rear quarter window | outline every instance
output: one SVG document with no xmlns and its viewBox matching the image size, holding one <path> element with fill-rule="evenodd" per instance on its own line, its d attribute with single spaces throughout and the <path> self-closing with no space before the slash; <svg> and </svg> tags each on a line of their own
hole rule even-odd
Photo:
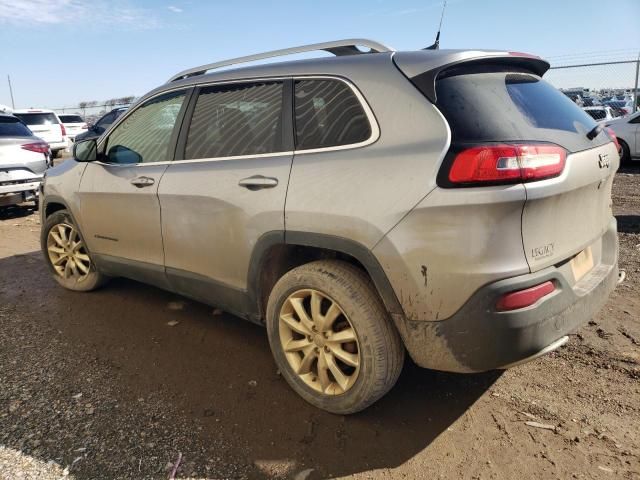
<svg viewBox="0 0 640 480">
<path fill-rule="evenodd" d="M 295 85 L 295 114 L 296 150 L 302 150 L 350 145 L 366 141 L 371 137 L 372 129 L 364 109 L 358 98 L 348 85 L 338 80 L 296 80 Z"/>
<path fill-rule="evenodd" d="M 514 71 L 477 71 L 461 69 L 438 80 L 436 85 L 437 105 L 451 126 L 453 141 L 462 143 L 539 141 L 555 143 L 573 152 L 588 149 L 608 142 L 609 138 L 603 132 L 591 141 L 585 135 L 598 124 L 590 116 L 563 94 L 541 78 L 531 73 Z"/>
</svg>

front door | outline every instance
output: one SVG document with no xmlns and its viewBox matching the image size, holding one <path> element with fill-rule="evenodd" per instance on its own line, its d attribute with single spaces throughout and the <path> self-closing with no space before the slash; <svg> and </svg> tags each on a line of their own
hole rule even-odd
<svg viewBox="0 0 640 480">
<path fill-rule="evenodd" d="M 82 178 L 79 190 L 83 236 L 96 261 L 108 273 L 121 275 L 161 284 L 164 277 L 164 258 L 161 229 L 160 208 L 157 194 L 159 182 L 174 154 L 176 120 L 181 112 L 185 97 L 185 91 L 165 94 L 147 101 L 125 117 L 101 143 L 102 161 L 88 164 Z M 158 278 L 160 282 L 148 277 L 147 273 Z"/>
</svg>

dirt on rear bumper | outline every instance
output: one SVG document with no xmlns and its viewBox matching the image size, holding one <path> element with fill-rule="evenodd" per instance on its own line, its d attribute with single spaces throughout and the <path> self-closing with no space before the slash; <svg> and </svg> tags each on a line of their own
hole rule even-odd
<svg viewBox="0 0 640 480">
<path fill-rule="evenodd" d="M 414 361 L 421 367 L 454 372 L 479 372 L 500 368 L 517 363 L 529 357 L 535 358 L 538 353 L 588 321 L 600 310 L 615 287 L 618 279 L 618 254 L 617 233 L 615 220 L 602 238 L 602 261 L 577 283 L 573 282 L 568 265 L 550 267 L 535 273 L 499 281 L 481 288 L 458 312 L 448 319 L 436 322 L 408 320 L 399 314 L 393 316 L 408 351 Z M 509 312 L 496 312 L 495 307 L 498 298 L 505 293 L 539 284 L 551 279 L 557 286 L 556 291 L 533 306 Z"/>
</svg>

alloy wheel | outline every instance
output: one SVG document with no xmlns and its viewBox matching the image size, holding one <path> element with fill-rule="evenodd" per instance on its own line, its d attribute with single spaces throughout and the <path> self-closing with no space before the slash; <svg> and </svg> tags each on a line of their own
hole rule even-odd
<svg viewBox="0 0 640 480">
<path fill-rule="evenodd" d="M 316 391 L 328 395 L 339 395 L 345 393 L 354 385 L 360 370 L 361 358 L 356 331 L 347 316 L 337 302 L 324 293 L 314 289 L 304 289 L 293 293 L 284 301 L 279 318 L 279 333 L 281 345 L 288 362 L 292 369 L 305 384 Z"/>
<path fill-rule="evenodd" d="M 49 231 L 47 238 L 47 251 L 49 259 L 56 273 L 64 279 L 74 278 L 77 281 L 83 281 L 91 271 L 91 260 L 88 254 L 78 231 L 73 225 L 62 223 L 53 226 Z"/>
</svg>

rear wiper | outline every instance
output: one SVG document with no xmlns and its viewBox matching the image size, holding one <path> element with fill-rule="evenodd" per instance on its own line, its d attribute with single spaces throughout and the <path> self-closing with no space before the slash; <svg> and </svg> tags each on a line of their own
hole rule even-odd
<svg viewBox="0 0 640 480">
<path fill-rule="evenodd" d="M 598 124 L 591 130 L 586 134 L 586 137 L 590 140 L 592 140 L 599 135 L 602 131 L 602 126 Z"/>
</svg>

